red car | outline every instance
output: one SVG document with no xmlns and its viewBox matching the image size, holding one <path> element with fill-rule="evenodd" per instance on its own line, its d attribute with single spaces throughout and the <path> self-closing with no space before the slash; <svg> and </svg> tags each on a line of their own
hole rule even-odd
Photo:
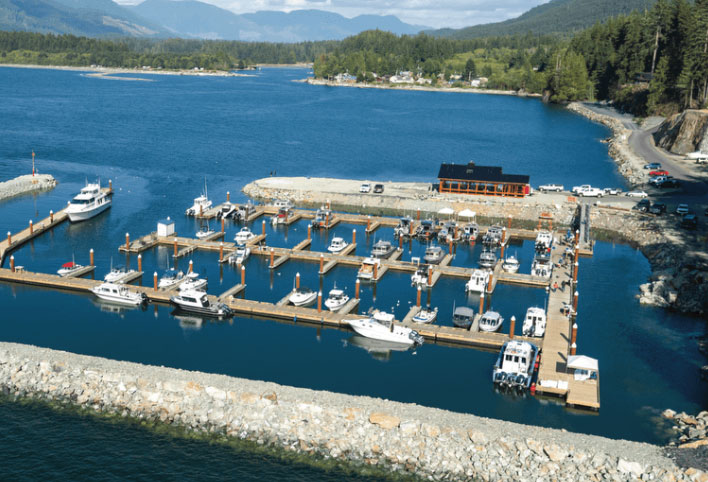
<svg viewBox="0 0 708 482">
<path fill-rule="evenodd" d="M 668 176 L 669 174 L 669 172 L 665 170 L 655 170 L 650 172 L 649 171 L 649 176 L 655 177 L 656 176 Z"/>
</svg>

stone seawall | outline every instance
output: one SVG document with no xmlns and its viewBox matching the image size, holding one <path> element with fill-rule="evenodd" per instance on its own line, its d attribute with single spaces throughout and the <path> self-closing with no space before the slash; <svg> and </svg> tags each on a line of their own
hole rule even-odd
<svg viewBox="0 0 708 482">
<path fill-rule="evenodd" d="M 695 480 L 697 476 L 708 477 L 695 469 L 682 470 L 656 446 L 518 424 L 379 399 L 283 386 L 271 383 L 117 361 L 10 343 L 0 343 L 0 388 L 9 395 L 69 403 L 95 411 L 163 422 L 198 432 L 213 433 L 250 440 L 276 448 L 361 464 L 376 465 L 395 471 L 412 473 L 434 480 L 457 480 L 461 479 L 502 480 Z"/>
<path fill-rule="evenodd" d="M 56 186 L 57 182 L 51 175 L 45 174 L 38 174 L 34 176 L 30 175 L 24 175 L 4 182 L 0 182 L 0 201 L 2 201 L 17 196 L 34 192 L 43 191 L 52 189 Z"/>
</svg>

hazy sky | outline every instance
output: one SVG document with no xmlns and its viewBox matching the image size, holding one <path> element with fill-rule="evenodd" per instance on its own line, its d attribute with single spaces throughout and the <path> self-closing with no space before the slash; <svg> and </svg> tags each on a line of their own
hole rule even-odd
<svg viewBox="0 0 708 482">
<path fill-rule="evenodd" d="M 395 15 L 406 23 L 436 27 L 452 27 L 456 28 L 478 24 L 494 22 L 512 18 L 547 0 L 381 0 L 199 0 L 206 3 L 210 3 L 237 13 L 247 13 L 262 10 L 272 10 L 287 11 L 305 9 L 316 9 L 336 12 L 348 18 L 363 14 Z M 114 0 L 121 4 L 138 4 L 141 0 Z"/>
</svg>

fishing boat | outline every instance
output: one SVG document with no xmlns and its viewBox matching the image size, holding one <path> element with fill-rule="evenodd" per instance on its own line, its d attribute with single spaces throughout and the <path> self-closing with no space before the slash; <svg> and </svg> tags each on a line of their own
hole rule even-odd
<svg viewBox="0 0 708 482">
<path fill-rule="evenodd" d="M 235 253 L 228 257 L 228 264 L 243 264 L 250 255 L 251 251 L 249 247 L 245 246 L 237 246 Z"/>
<path fill-rule="evenodd" d="M 488 270 L 480 269 L 473 269 L 470 278 L 465 286 L 467 292 L 472 292 L 481 293 L 485 292 L 489 281 L 490 272 Z"/>
<path fill-rule="evenodd" d="M 234 216 L 236 212 L 236 206 L 228 201 L 221 206 L 221 208 L 217 214 L 217 217 L 221 219 L 226 219 L 230 218 Z"/>
<path fill-rule="evenodd" d="M 440 246 L 432 245 L 426 248 L 425 253 L 423 257 L 424 261 L 429 264 L 439 264 L 442 260 L 444 258 L 445 254 L 443 250 Z"/>
<path fill-rule="evenodd" d="M 243 222 L 247 222 L 250 216 L 255 213 L 256 210 L 254 205 L 249 200 L 246 204 L 238 206 L 235 213 L 233 215 L 234 219 Z"/>
<path fill-rule="evenodd" d="M 372 257 L 385 259 L 390 257 L 395 250 L 395 248 L 390 241 L 383 240 L 379 240 L 373 245 L 371 255 Z"/>
<path fill-rule="evenodd" d="M 301 288 L 296 290 L 289 296 L 288 301 L 296 306 L 308 306 L 313 304 L 317 298 L 317 292 L 313 291 L 308 288 Z"/>
<path fill-rule="evenodd" d="M 535 250 L 542 251 L 550 249 L 553 243 L 553 236 L 551 232 L 547 231 L 539 231 L 536 238 L 535 243 Z"/>
<path fill-rule="evenodd" d="M 502 268 L 505 272 L 512 273 L 517 273 L 520 267 L 520 263 L 515 256 L 512 255 L 506 258 L 505 258 L 502 264 Z"/>
<path fill-rule="evenodd" d="M 497 259 L 495 251 L 491 249 L 483 249 L 480 256 L 478 263 L 480 267 L 485 268 L 491 269 L 497 264 Z"/>
<path fill-rule="evenodd" d="M 490 226 L 482 239 L 483 244 L 491 246 L 496 246 L 500 245 L 502 241 L 502 237 L 503 229 L 501 226 Z"/>
<path fill-rule="evenodd" d="M 95 296 L 103 300 L 115 303 L 137 306 L 146 302 L 147 301 L 147 297 L 144 293 L 130 290 L 124 285 L 112 283 L 102 283 L 102 284 L 91 289 Z"/>
<path fill-rule="evenodd" d="M 504 319 L 498 312 L 489 310 L 491 311 L 486 311 L 480 319 L 479 324 L 479 330 L 486 332 L 494 332 L 498 331 L 501 327 L 503 323 Z"/>
<path fill-rule="evenodd" d="M 549 257 L 541 256 L 537 254 L 534 258 L 531 269 L 531 275 L 542 278 L 549 279 L 552 274 L 553 266 L 551 262 Z"/>
<path fill-rule="evenodd" d="M 461 232 L 454 221 L 446 221 L 438 233 L 438 238 L 439 242 L 446 244 L 450 242 L 459 242 L 461 237 Z"/>
<path fill-rule="evenodd" d="M 435 321 L 437 317 L 438 312 L 438 308 L 436 306 L 434 309 L 426 308 L 421 308 L 416 315 L 413 316 L 412 321 L 416 323 L 423 324 L 429 324 Z"/>
<path fill-rule="evenodd" d="M 452 321 L 454 326 L 462 328 L 469 329 L 474 321 L 474 311 L 472 308 L 464 306 L 454 308 Z"/>
<path fill-rule="evenodd" d="M 368 338 L 406 345 L 421 345 L 423 342 L 423 337 L 413 330 L 407 327 L 400 325 L 394 323 L 394 315 L 383 312 L 377 312 L 371 317 L 348 320 L 343 320 L 357 333 Z"/>
<path fill-rule="evenodd" d="M 170 302 L 182 310 L 187 312 L 196 313 L 210 317 L 216 317 L 220 318 L 233 316 L 233 312 L 228 306 L 223 303 L 216 303 L 212 304 L 209 300 L 206 292 L 191 290 L 184 290 L 179 292 L 175 295 L 170 297 Z"/>
<path fill-rule="evenodd" d="M 394 229 L 394 237 L 408 237 L 412 235 L 412 231 L 411 227 L 413 226 L 413 219 L 407 216 L 400 219 L 398 225 Z"/>
<path fill-rule="evenodd" d="M 256 236 L 247 226 L 243 226 L 240 230 L 235 236 L 235 242 L 239 245 L 245 245 L 249 241 L 255 238 Z"/>
<path fill-rule="evenodd" d="M 378 272 L 381 268 L 381 262 L 379 258 L 367 257 L 369 258 L 364 259 L 360 268 L 358 272 L 357 277 L 362 280 L 369 281 L 376 281 L 374 271 L 377 271 L 376 275 L 378 276 Z"/>
<path fill-rule="evenodd" d="M 513 387 L 524 390 L 530 386 L 534 375 L 535 365 L 538 355 L 538 348 L 533 344 L 528 342 L 512 340 L 504 343 L 501 350 L 492 372 L 492 379 L 494 384 L 507 387 Z"/>
<path fill-rule="evenodd" d="M 330 290 L 327 298 L 324 303 L 327 308 L 331 311 L 335 312 L 342 308 L 349 301 L 350 297 L 342 290 L 336 288 L 336 287 Z"/>
<path fill-rule="evenodd" d="M 546 329 L 546 312 L 542 308 L 536 307 L 528 307 L 522 328 L 522 332 L 524 336 L 543 337 Z"/>
<path fill-rule="evenodd" d="M 206 181 L 205 179 L 204 191 L 201 195 L 194 199 L 193 205 L 185 211 L 185 215 L 194 216 L 200 215 L 202 214 L 212 207 L 212 201 L 208 200 L 207 189 Z"/>
<path fill-rule="evenodd" d="M 339 237 L 334 237 L 331 241 L 327 249 L 330 252 L 334 254 L 341 252 L 347 248 L 348 244 L 343 238 Z"/>
<path fill-rule="evenodd" d="M 80 191 L 70 202 L 66 209 L 66 212 L 71 222 L 77 222 L 87 220 L 99 214 L 107 209 L 111 206 L 111 199 L 109 194 L 101 190 L 100 182 L 96 183 L 87 183 Z"/>
<path fill-rule="evenodd" d="M 313 228 L 320 229 L 320 228 L 325 229 L 328 227 L 327 224 L 332 218 L 332 211 L 322 206 L 317 211 L 314 219 L 312 225 Z"/>
<path fill-rule="evenodd" d="M 200 278 L 197 273 L 192 272 L 186 275 L 185 280 L 179 286 L 179 291 L 186 291 L 190 290 L 197 291 L 204 291 L 207 289 L 208 281 L 209 280 Z"/>
<path fill-rule="evenodd" d="M 202 225 L 199 231 L 196 232 L 196 236 L 198 239 L 202 239 L 207 238 L 215 234 L 215 230 L 210 229 L 208 223 Z"/>
<path fill-rule="evenodd" d="M 287 223 L 288 219 L 291 215 L 291 211 L 289 207 L 281 207 L 275 215 L 271 219 L 271 223 L 274 225 Z"/>
<path fill-rule="evenodd" d="M 417 269 L 415 273 L 411 277 L 411 282 L 412 286 L 426 286 L 428 283 L 428 269 L 425 265 Z"/>
<path fill-rule="evenodd" d="M 462 236 L 464 240 L 470 242 L 474 242 L 477 238 L 479 233 L 479 229 L 477 223 L 466 223 L 462 228 Z"/>
<path fill-rule="evenodd" d="M 72 260 L 71 262 L 64 263 L 61 267 L 57 272 L 57 274 L 63 277 L 66 277 L 84 268 L 84 266 L 76 263 Z"/>
<path fill-rule="evenodd" d="M 420 238 L 425 240 L 430 239 L 434 235 L 435 231 L 433 222 L 429 220 L 423 220 L 416 230 L 416 236 Z"/>
<path fill-rule="evenodd" d="M 182 271 L 178 271 L 172 268 L 165 271 L 159 281 L 158 286 L 159 289 L 168 289 L 173 287 L 184 279 L 184 274 Z"/>
</svg>

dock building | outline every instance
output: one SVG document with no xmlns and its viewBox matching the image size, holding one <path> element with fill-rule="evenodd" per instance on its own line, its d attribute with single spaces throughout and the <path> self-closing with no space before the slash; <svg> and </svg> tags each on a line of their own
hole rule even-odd
<svg viewBox="0 0 708 482">
<path fill-rule="evenodd" d="M 479 166 L 471 161 L 467 164 L 453 164 L 443 163 L 440 167 L 438 176 L 439 182 L 437 189 L 439 193 L 451 193 L 514 197 L 524 197 L 530 193 L 529 175 L 508 174 L 502 173 L 502 168 L 497 166 Z"/>
</svg>

